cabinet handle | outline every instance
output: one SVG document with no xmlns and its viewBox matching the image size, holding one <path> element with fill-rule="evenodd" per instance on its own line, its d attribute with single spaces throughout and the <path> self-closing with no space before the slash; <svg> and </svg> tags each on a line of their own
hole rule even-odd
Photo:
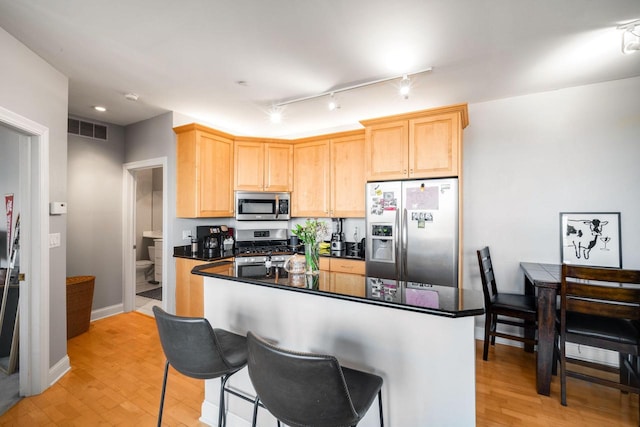
<svg viewBox="0 0 640 427">
<path fill-rule="evenodd" d="M 407 169 L 403 169 L 403 174 L 407 174 Z"/>
</svg>

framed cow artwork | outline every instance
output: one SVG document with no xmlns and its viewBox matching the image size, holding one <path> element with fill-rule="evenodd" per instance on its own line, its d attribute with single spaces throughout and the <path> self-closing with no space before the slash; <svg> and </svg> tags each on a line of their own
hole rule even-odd
<svg viewBox="0 0 640 427">
<path fill-rule="evenodd" d="M 561 263 L 565 264 L 621 268 L 621 235 L 620 212 L 597 212 L 593 213 L 583 212 L 560 212 L 560 221 Z"/>
</svg>

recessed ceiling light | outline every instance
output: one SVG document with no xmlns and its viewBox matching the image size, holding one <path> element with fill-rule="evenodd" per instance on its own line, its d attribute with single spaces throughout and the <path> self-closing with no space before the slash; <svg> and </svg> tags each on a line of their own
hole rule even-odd
<svg viewBox="0 0 640 427">
<path fill-rule="evenodd" d="M 106 108 L 102 106 L 94 106 L 93 108 L 97 111 L 101 112 L 105 112 L 106 110 Z"/>
<path fill-rule="evenodd" d="M 126 99 L 130 101 L 137 101 L 139 97 L 140 96 L 134 93 L 128 93 L 124 95 L 125 99 Z"/>
</svg>

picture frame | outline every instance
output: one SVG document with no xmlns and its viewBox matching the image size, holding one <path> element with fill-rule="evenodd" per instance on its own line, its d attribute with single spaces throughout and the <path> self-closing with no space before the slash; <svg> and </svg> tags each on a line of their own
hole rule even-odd
<svg viewBox="0 0 640 427">
<path fill-rule="evenodd" d="M 567 264 L 600 267 L 608 267 L 621 268 L 622 264 L 621 251 L 621 235 L 620 212 L 560 212 L 560 242 L 561 264 Z"/>
</svg>

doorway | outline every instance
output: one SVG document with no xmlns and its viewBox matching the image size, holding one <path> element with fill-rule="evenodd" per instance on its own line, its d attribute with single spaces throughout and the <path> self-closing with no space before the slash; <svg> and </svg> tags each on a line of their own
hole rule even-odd
<svg viewBox="0 0 640 427">
<path fill-rule="evenodd" d="M 151 308 L 154 304 L 166 308 L 167 286 L 163 286 L 167 276 L 167 214 L 168 208 L 166 192 L 167 184 L 167 157 L 123 164 L 124 201 L 123 206 L 123 255 L 124 311 L 139 311 L 152 316 Z M 137 294 L 150 291 L 145 297 Z"/>
<path fill-rule="evenodd" d="M 138 312 L 152 316 L 152 306 L 162 306 L 162 291 L 163 279 L 162 275 L 163 209 L 162 203 L 164 194 L 164 190 L 162 180 L 163 168 L 159 167 L 135 170 L 136 192 L 135 223 L 136 257 L 135 307 Z"/>
<path fill-rule="evenodd" d="M 19 289 L 18 313 L 19 337 L 19 396 L 27 396 L 40 393 L 46 389 L 51 382 L 49 378 L 49 244 L 49 218 L 48 211 L 49 189 L 49 129 L 27 118 L 0 107 L 0 127 L 16 136 L 14 143 L 18 143 L 18 189 L 17 193 L 20 197 L 20 260 L 19 271 L 25 280 L 20 280 Z"/>
</svg>

